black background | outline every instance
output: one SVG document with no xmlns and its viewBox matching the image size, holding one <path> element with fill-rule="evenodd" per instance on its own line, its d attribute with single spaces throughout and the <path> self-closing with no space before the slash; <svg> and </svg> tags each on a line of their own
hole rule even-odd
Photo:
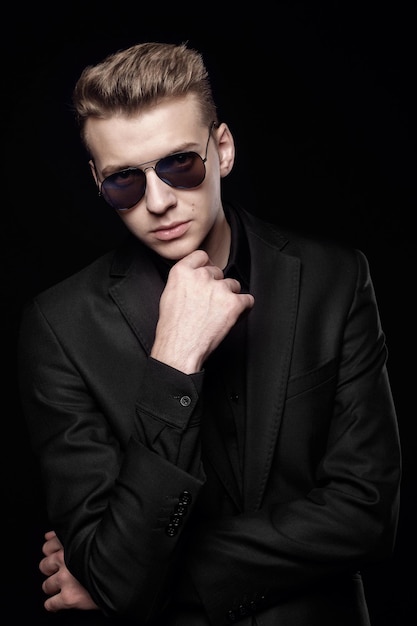
<svg viewBox="0 0 417 626">
<path fill-rule="evenodd" d="M 202 51 L 211 76 L 221 119 L 229 123 L 237 145 L 237 162 L 231 175 L 224 182 L 224 196 L 237 199 L 250 211 L 274 222 L 332 237 L 364 250 L 369 260 L 389 349 L 389 368 L 403 446 L 404 475 L 398 539 L 393 558 L 364 572 L 373 626 L 409 626 L 416 618 L 416 495 L 415 328 L 416 124 L 416 3 L 294 2 L 254 3 L 245 9 L 239 4 L 175 3 L 88 2 L 52 7 L 22 2 L 10 7 L 2 28 L 2 188 L 5 192 L 1 214 L 3 382 L 3 496 L 5 517 L 2 597 L 4 610 L 37 624 L 64 621 L 63 617 L 43 614 L 42 577 L 37 570 L 46 523 L 41 492 L 20 409 L 16 381 L 16 339 L 21 307 L 31 295 L 77 270 L 118 242 L 123 233 L 121 221 L 98 199 L 70 112 L 71 89 L 83 67 L 122 47 L 146 40 L 186 42 Z"/>
</svg>

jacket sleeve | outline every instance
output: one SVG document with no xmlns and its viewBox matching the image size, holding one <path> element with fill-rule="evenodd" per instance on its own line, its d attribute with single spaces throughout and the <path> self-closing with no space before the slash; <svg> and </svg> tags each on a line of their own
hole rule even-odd
<svg viewBox="0 0 417 626">
<path fill-rule="evenodd" d="M 26 309 L 22 320 L 19 344 L 19 368 L 21 397 L 33 448 L 39 460 L 50 522 L 63 544 L 68 568 L 87 589 L 103 613 L 142 617 L 144 624 L 154 613 L 158 614 L 169 600 L 171 579 L 176 561 L 181 553 L 181 544 L 199 492 L 205 479 L 201 464 L 199 435 L 201 374 L 189 377 L 148 357 L 143 371 L 130 436 L 116 432 L 117 420 L 111 426 L 100 407 L 100 394 L 87 383 L 87 375 L 79 368 L 36 301 Z"/>
</svg>

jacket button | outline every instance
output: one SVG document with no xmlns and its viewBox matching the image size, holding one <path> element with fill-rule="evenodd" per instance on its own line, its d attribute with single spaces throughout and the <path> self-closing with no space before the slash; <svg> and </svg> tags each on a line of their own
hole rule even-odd
<svg viewBox="0 0 417 626">
<path fill-rule="evenodd" d="M 166 528 L 166 533 L 169 537 L 173 537 L 177 534 L 178 530 L 178 528 L 179 527 L 175 526 L 172 522 L 168 524 Z"/>
<path fill-rule="evenodd" d="M 238 609 L 238 612 L 240 617 L 244 617 L 248 615 L 248 609 L 246 605 L 242 604 L 241 604 Z"/>
<path fill-rule="evenodd" d="M 184 505 L 190 504 L 192 500 L 192 497 L 190 492 L 186 490 L 185 490 L 180 494 L 179 499 L 179 504 Z"/>
<path fill-rule="evenodd" d="M 176 528 L 177 528 L 182 524 L 183 520 L 182 516 L 181 516 L 176 513 L 175 513 L 170 516 L 170 526 L 171 524 Z"/>
<path fill-rule="evenodd" d="M 187 504 L 181 502 L 175 506 L 175 508 L 174 513 L 179 516 L 181 517 L 185 516 L 188 510 Z"/>
<path fill-rule="evenodd" d="M 184 407 L 188 407 L 191 403 L 191 399 L 190 397 L 185 395 L 180 398 L 180 404 Z"/>
</svg>

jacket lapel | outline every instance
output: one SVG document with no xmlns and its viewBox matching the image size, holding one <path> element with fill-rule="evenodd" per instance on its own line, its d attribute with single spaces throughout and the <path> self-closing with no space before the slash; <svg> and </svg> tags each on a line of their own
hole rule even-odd
<svg viewBox="0 0 417 626">
<path fill-rule="evenodd" d="M 261 505 L 271 465 L 283 410 L 292 351 L 298 305 L 300 266 L 300 260 L 281 251 L 287 242 L 280 235 L 268 230 L 253 232 L 250 226 L 247 230 L 251 256 L 251 290 L 255 299 L 255 304 L 248 317 L 247 402 L 247 421 L 244 472 L 244 496 L 245 510 L 257 510 Z"/>
<path fill-rule="evenodd" d="M 110 295 L 119 308 L 122 314 L 145 350 L 146 354 L 149 354 L 154 341 L 156 326 L 159 314 L 159 300 L 165 284 L 150 257 L 149 252 L 138 242 L 131 237 L 126 244 L 117 250 L 111 269 L 112 282 L 109 289 Z"/>
</svg>

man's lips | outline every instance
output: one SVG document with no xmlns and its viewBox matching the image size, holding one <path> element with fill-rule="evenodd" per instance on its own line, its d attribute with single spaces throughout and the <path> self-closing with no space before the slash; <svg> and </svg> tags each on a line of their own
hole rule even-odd
<svg viewBox="0 0 417 626">
<path fill-rule="evenodd" d="M 190 223 L 189 220 L 185 222 L 181 222 L 159 227 L 152 231 L 156 238 L 162 241 L 167 241 L 178 238 L 185 234 L 189 227 Z"/>
</svg>

